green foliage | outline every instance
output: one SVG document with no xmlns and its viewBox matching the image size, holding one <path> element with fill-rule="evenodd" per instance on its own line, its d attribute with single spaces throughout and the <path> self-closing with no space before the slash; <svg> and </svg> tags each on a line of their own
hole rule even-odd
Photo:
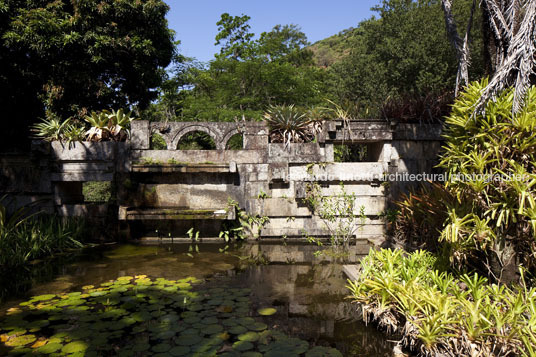
<svg viewBox="0 0 536 357">
<path fill-rule="evenodd" d="M 348 144 L 344 145 L 334 145 L 334 162 L 363 162 L 367 161 L 368 153 L 368 148 L 366 144 Z"/>
<path fill-rule="evenodd" d="M 511 264 L 520 263 L 532 272 L 536 267 L 536 244 L 534 238 L 536 234 L 536 174 L 534 170 L 536 166 L 536 88 L 532 87 L 528 92 L 524 109 L 512 116 L 513 90 L 504 91 L 495 100 L 488 103 L 484 114 L 474 114 L 473 110 L 487 81 L 470 84 L 455 103 L 450 116 L 446 119 L 445 144 L 440 166 L 444 168 L 449 176 L 448 188 L 461 204 L 447 206 L 448 217 L 439 239 L 448 245 L 453 263 L 460 265 L 471 262 L 499 280 L 504 268 Z"/>
<path fill-rule="evenodd" d="M 269 220 L 267 216 L 252 215 L 240 208 L 237 202 L 229 198 L 228 208 L 236 210 L 237 220 L 227 225 L 223 231 L 221 231 L 219 237 L 224 239 L 227 243 L 230 239 L 243 240 L 250 238 L 258 239 L 263 228 Z"/>
<path fill-rule="evenodd" d="M 85 238 L 87 228 L 82 220 L 78 219 L 62 218 L 54 216 L 44 215 L 30 215 L 28 206 L 20 208 L 10 215 L 7 214 L 7 208 L 0 201 L 0 269 L 7 269 L 13 268 L 35 259 L 49 256 L 67 249 L 82 247 L 82 242 Z"/>
<path fill-rule="evenodd" d="M 189 133 L 182 137 L 179 142 L 177 149 L 182 150 L 216 150 L 216 145 L 213 138 L 208 134 L 204 132 L 196 131 L 195 132 Z"/>
<path fill-rule="evenodd" d="M 355 235 L 358 228 L 363 226 L 366 218 L 364 214 L 364 206 L 357 207 L 356 202 L 357 197 L 354 193 L 350 194 L 347 193 L 341 181 L 340 192 L 332 196 L 324 196 L 318 183 L 307 184 L 306 189 L 306 196 L 305 200 L 315 215 L 319 216 L 330 233 L 331 242 L 333 246 L 341 246 L 348 247 Z M 359 212 L 355 211 L 359 208 Z"/>
<path fill-rule="evenodd" d="M 90 125 L 90 129 L 87 131 L 85 125 L 79 121 L 69 118 L 62 121 L 60 118 L 47 110 L 47 118 L 31 127 L 37 137 L 49 141 L 65 141 L 69 143 L 80 141 L 103 141 L 107 140 L 124 141 L 130 136 L 130 123 L 138 118 L 132 117 L 131 112 L 125 113 L 123 109 L 110 112 L 106 110 L 98 112 L 92 112 L 84 117 L 84 121 Z"/>
<path fill-rule="evenodd" d="M 358 280 L 353 282 L 349 280 L 349 288 L 355 301 L 362 304 L 364 321 L 375 321 L 380 326 L 391 332 L 402 335 L 401 345 L 423 355 L 439 355 L 443 354 L 501 356 L 509 354 L 520 355 L 530 355 L 533 349 L 532 344 L 536 336 L 536 288 L 528 288 L 522 279 L 522 285 L 511 288 L 488 283 L 487 279 L 476 275 L 463 275 L 458 279 L 449 273 L 439 271 L 435 269 L 436 259 L 433 255 L 422 250 L 407 254 L 400 250 L 372 250 L 361 262 L 362 270 Z"/>
<path fill-rule="evenodd" d="M 153 133 L 151 136 L 150 141 L 150 149 L 153 150 L 166 150 L 167 148 L 167 144 L 162 136 L 157 133 Z"/>
<path fill-rule="evenodd" d="M 32 128 L 36 136 L 43 139 L 47 141 L 60 141 L 64 140 L 69 126 L 69 119 L 63 121 L 59 118 L 47 111 L 47 119 L 42 119 L 40 123 L 34 124 Z"/>
<path fill-rule="evenodd" d="M 2 1 L 0 15 L 0 101 L 5 117 L 18 118 L 9 129 L 7 145 L 13 145 L 12 140 L 19 140 L 26 135 L 28 127 L 48 110 L 62 117 L 83 117 L 88 111 L 110 106 L 125 107 L 135 104 L 144 109 L 157 95 L 153 90 L 162 83 L 164 71 L 172 59 L 174 49 L 173 32 L 169 29 L 165 16 L 169 7 L 162 1 L 130 1 L 93 0 L 78 2 L 37 0 L 33 1 Z"/>
<path fill-rule="evenodd" d="M 99 203 L 106 203 L 110 201 L 112 197 L 112 182 L 102 181 L 104 182 L 96 181 L 91 181 L 87 182 L 84 182 L 83 187 L 84 202 Z"/>
<path fill-rule="evenodd" d="M 161 99 L 163 105 L 157 104 L 151 107 L 152 115 L 162 115 L 161 119 L 204 121 L 232 121 L 243 118 L 261 120 L 264 110 L 271 105 L 294 104 L 305 107 L 319 103 L 323 94 L 323 83 L 325 72 L 314 66 L 312 60 L 312 52 L 306 49 L 307 41 L 305 36 L 296 25 L 277 25 L 271 31 L 262 33 L 257 39 L 250 31 L 248 16 L 232 16 L 224 13 L 218 24 L 217 44 L 221 45 L 221 51 L 206 66 L 191 60 L 187 64 L 179 63 L 176 68 L 175 73 L 168 83 L 173 89 L 163 88 Z"/>
<path fill-rule="evenodd" d="M 353 40 L 356 35 L 357 29 L 353 28 L 349 28 L 342 31 L 337 34 L 319 41 L 310 46 L 309 48 L 314 54 L 313 58 L 316 65 L 323 67 L 328 67 L 340 61 L 347 56 L 348 56 L 353 46 Z"/>
<path fill-rule="evenodd" d="M 333 90 L 333 96 L 340 101 L 346 99 L 370 108 L 369 116 L 378 117 L 382 114 L 381 108 L 386 100 L 391 101 L 410 96 L 418 98 L 435 97 L 453 89 L 457 70 L 457 62 L 455 53 L 448 42 L 440 0 L 385 0 L 373 9 L 379 16 L 361 22 L 358 27 L 341 37 L 341 42 L 345 43 L 346 49 L 335 51 L 346 55 L 329 67 L 330 85 Z M 473 31 L 472 44 L 472 58 L 473 78 L 479 78 L 483 75 L 484 59 L 482 37 L 479 31 Z M 455 19 L 465 24 L 469 17 L 471 2 L 459 1 L 454 4 Z M 435 107 L 434 100 L 421 100 L 414 104 Z M 481 15 L 475 16 L 473 29 L 481 29 Z M 403 113 L 412 112 L 404 109 Z"/>
</svg>

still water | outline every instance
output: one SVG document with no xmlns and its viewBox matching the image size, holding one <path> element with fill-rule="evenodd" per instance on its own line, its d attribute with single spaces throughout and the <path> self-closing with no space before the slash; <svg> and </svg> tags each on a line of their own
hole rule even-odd
<svg viewBox="0 0 536 357">
<path fill-rule="evenodd" d="M 47 263 L 43 262 L 11 276 L 0 277 L 1 291 L 4 302 L 0 310 L 0 317 L 10 308 L 32 296 L 47 294 L 57 294 L 81 291 L 84 286 L 104 283 L 122 276 L 146 275 L 151 279 L 161 278 L 177 280 L 192 276 L 203 280 L 202 288 L 251 288 L 251 313 L 263 307 L 273 307 L 277 309 L 277 314 L 262 317 L 269 328 L 308 341 L 311 345 L 335 347 L 345 356 L 392 356 L 393 343 L 373 327 L 364 325 L 359 319 L 359 308 L 347 299 L 346 279 L 342 271 L 341 258 L 348 262 L 358 262 L 361 257 L 351 253 L 343 258 L 327 253 L 316 255 L 318 248 L 310 245 L 294 244 L 246 244 L 225 246 L 218 244 L 175 244 L 171 245 L 115 245 L 87 250 L 73 257 L 58 259 Z"/>
</svg>

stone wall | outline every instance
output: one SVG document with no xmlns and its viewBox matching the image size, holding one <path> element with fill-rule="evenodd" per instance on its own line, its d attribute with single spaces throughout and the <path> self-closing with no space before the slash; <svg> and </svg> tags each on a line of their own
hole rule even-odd
<svg viewBox="0 0 536 357">
<path fill-rule="evenodd" d="M 307 185 L 314 182 L 320 185 L 322 194 L 326 196 L 338 194 L 342 182 L 347 192 L 356 195 L 356 207 L 364 206 L 365 224 L 355 235 L 365 240 L 381 238 L 385 229 L 381 216 L 391 201 L 408 187 L 408 182 L 385 182 L 385 174 L 406 173 L 433 173 L 441 143 L 439 126 L 399 125 L 382 121 L 327 121 L 314 143 L 292 144 L 269 143 L 269 129 L 262 123 L 241 122 L 237 123 L 180 122 L 166 123 L 150 123 L 146 121 L 134 121 L 132 125 L 132 139 L 126 143 L 109 142 L 68 144 L 36 142 L 31 155 L 18 157 L 0 156 L 0 190 L 12 197 L 15 206 L 31 201 L 42 200 L 40 206 L 48 211 L 69 216 L 105 216 L 114 211 L 126 234 L 137 235 L 145 226 L 154 232 L 164 223 L 173 223 L 184 231 L 193 226 L 207 236 L 217 234 L 226 220 L 235 218 L 235 212 L 229 209 L 228 200 L 232 199 L 250 214 L 269 217 L 269 221 L 262 230 L 261 237 L 278 237 L 299 238 L 305 235 L 323 237 L 330 235 L 323 221 L 305 204 Z M 116 201 L 111 205 L 91 205 L 84 202 L 81 185 L 88 181 L 112 181 L 116 190 Z M 176 150 L 181 137 L 193 131 L 201 131 L 213 137 L 217 150 Z M 368 155 L 366 162 L 334 163 L 334 145 L 366 144 Z M 167 150 L 150 150 L 151 134 L 160 134 L 166 142 Z M 237 133 L 243 136 L 243 150 L 226 150 L 228 140 Z"/>
</svg>

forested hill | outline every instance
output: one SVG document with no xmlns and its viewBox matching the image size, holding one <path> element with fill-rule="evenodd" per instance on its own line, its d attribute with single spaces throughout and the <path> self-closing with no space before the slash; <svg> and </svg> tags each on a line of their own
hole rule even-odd
<svg viewBox="0 0 536 357">
<path fill-rule="evenodd" d="M 329 67 L 348 55 L 352 46 L 353 40 L 356 36 L 357 32 L 357 28 L 351 28 L 343 30 L 337 34 L 334 35 L 316 42 L 308 48 L 314 53 L 313 59 L 316 65 L 322 67 Z"/>
</svg>

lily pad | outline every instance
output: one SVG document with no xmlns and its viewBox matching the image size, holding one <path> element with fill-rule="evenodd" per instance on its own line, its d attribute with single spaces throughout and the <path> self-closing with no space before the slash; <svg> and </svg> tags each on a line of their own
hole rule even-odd
<svg viewBox="0 0 536 357">
<path fill-rule="evenodd" d="M 203 333 L 207 335 L 211 335 L 219 333 L 223 331 L 224 330 L 223 326 L 217 324 L 213 324 L 211 325 L 207 325 L 202 331 Z"/>
<path fill-rule="evenodd" d="M 177 346 L 168 351 L 168 352 L 170 355 L 178 357 L 188 355 L 190 352 L 190 348 L 187 346 Z"/>
<path fill-rule="evenodd" d="M 253 331 L 261 331 L 266 330 L 268 326 L 265 324 L 261 322 L 255 322 L 255 323 L 248 325 L 247 324 L 247 328 Z"/>
<path fill-rule="evenodd" d="M 253 343 L 252 343 L 248 341 L 237 341 L 232 345 L 233 349 L 240 351 L 245 351 L 253 349 L 254 346 Z"/>
<path fill-rule="evenodd" d="M 236 335 L 240 335 L 247 332 L 248 330 L 248 329 L 242 326 L 238 325 L 229 329 L 229 332 L 232 334 Z"/>
<path fill-rule="evenodd" d="M 202 339 L 199 335 L 193 334 L 189 334 L 185 335 L 182 335 L 178 337 L 175 341 L 176 344 L 180 346 L 191 346 L 196 344 L 200 342 Z"/>
<path fill-rule="evenodd" d="M 238 336 L 238 340 L 244 341 L 255 342 L 258 340 L 259 340 L 259 334 L 256 332 L 251 331 L 247 332 Z"/>
<path fill-rule="evenodd" d="M 40 354 L 51 354 L 56 352 L 62 349 L 63 345 L 60 343 L 50 343 L 50 342 L 45 345 L 36 349 L 36 352 Z"/>
<path fill-rule="evenodd" d="M 169 351 L 171 349 L 171 345 L 170 345 L 166 343 L 163 343 L 156 345 L 151 349 L 153 352 L 162 353 Z"/>
<path fill-rule="evenodd" d="M 273 308 L 262 308 L 258 310 L 259 315 L 266 316 L 270 316 L 276 313 L 277 311 L 277 309 Z"/>
<path fill-rule="evenodd" d="M 80 341 L 77 341 L 69 343 L 62 348 L 62 352 L 68 354 L 81 352 L 86 351 L 88 347 L 87 343 Z"/>
<path fill-rule="evenodd" d="M 31 343 L 35 342 L 37 338 L 36 337 L 35 335 L 27 334 L 28 335 L 24 335 L 14 336 L 10 337 L 8 341 L 5 342 L 5 345 L 11 347 L 15 347 L 24 346 Z"/>
</svg>

